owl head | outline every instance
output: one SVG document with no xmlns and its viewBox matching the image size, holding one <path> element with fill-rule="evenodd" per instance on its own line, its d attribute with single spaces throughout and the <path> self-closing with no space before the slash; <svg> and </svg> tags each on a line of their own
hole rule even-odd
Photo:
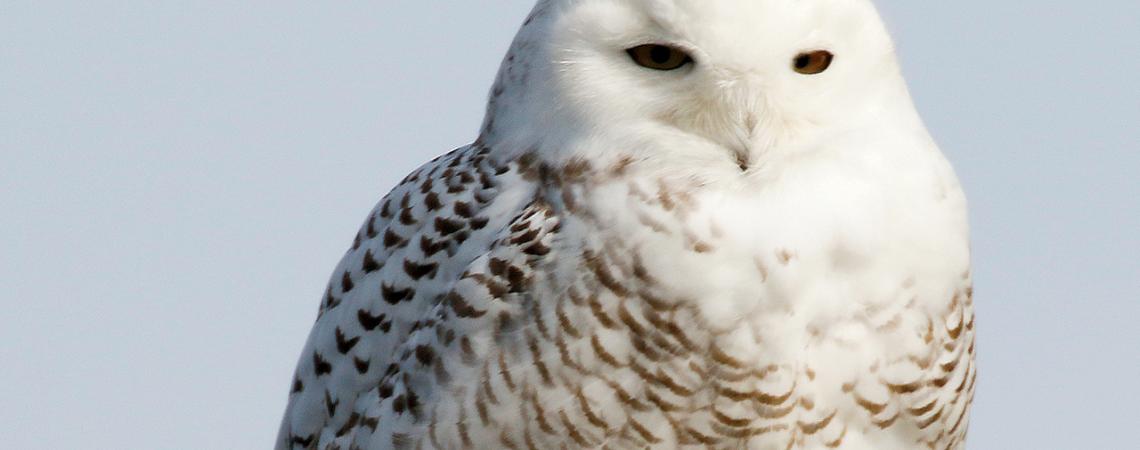
<svg viewBox="0 0 1140 450">
<path fill-rule="evenodd" d="M 721 163 L 746 169 L 768 153 L 810 150 L 832 135 L 863 132 L 884 120 L 917 120 L 896 61 L 891 40 L 870 0 L 542 0 L 531 13 L 505 59 L 491 95 L 482 137 L 522 149 L 538 149 L 552 157 L 561 153 L 603 159 L 608 149 L 619 147 L 652 158 L 677 155 L 709 164 Z"/>
</svg>

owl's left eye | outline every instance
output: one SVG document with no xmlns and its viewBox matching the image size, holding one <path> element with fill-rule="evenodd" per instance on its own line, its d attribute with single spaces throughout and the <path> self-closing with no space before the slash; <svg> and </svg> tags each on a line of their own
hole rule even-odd
<svg viewBox="0 0 1140 450">
<path fill-rule="evenodd" d="M 678 69 L 692 62 L 692 58 L 685 52 L 676 48 L 665 45 L 653 44 L 647 44 L 634 47 L 626 50 L 635 63 L 641 66 L 655 70 L 668 71 Z"/>
<path fill-rule="evenodd" d="M 825 50 L 816 50 L 799 54 L 793 60 L 793 69 L 800 74 L 813 75 L 821 73 L 827 70 L 830 66 L 834 58 L 833 54 Z"/>
</svg>

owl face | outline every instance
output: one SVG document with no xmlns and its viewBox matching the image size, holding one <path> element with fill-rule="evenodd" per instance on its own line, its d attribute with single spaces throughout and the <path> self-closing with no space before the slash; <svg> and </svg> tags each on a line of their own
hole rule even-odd
<svg viewBox="0 0 1140 450">
<path fill-rule="evenodd" d="M 713 147 L 745 165 L 757 155 L 778 147 L 808 147 L 821 136 L 835 133 L 886 106 L 881 99 L 905 93 L 890 40 L 872 4 L 866 0 L 579 0 L 539 3 L 536 22 L 519 37 L 526 49 L 503 73 L 527 71 L 529 76 L 512 78 L 528 93 L 532 116 L 571 126 L 580 135 L 641 135 L 668 136 Z"/>
</svg>

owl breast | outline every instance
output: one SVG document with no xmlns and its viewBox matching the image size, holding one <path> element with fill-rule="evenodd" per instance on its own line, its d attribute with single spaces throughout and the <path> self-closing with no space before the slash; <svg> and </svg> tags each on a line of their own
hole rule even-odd
<svg viewBox="0 0 1140 450">
<path fill-rule="evenodd" d="M 776 190 L 745 195 L 662 181 L 631 178 L 591 186 L 592 196 L 576 198 L 573 186 L 562 186 L 568 206 L 562 235 L 589 237 L 562 243 L 574 256 L 548 268 L 549 283 L 567 300 L 557 302 L 556 323 L 574 324 L 553 347 L 573 373 L 585 409 L 607 425 L 624 424 L 623 440 L 631 447 L 670 448 L 692 446 L 763 448 L 956 448 L 962 443 L 973 384 L 973 314 L 966 247 L 953 233 L 953 213 L 906 215 L 895 210 L 903 200 L 881 195 L 875 183 L 843 182 L 829 189 L 803 189 L 793 184 Z"/>
</svg>

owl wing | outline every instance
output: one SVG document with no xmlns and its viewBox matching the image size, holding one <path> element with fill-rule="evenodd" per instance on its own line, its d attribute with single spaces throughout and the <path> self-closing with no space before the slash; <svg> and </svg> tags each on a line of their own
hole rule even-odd
<svg viewBox="0 0 1140 450">
<path fill-rule="evenodd" d="M 277 449 L 348 447 L 384 435 L 395 438 L 415 426 L 435 385 L 450 376 L 443 365 L 445 350 L 460 354 L 475 344 L 448 325 L 461 326 L 465 318 L 480 318 L 488 313 L 482 306 L 509 291 L 522 290 L 522 265 L 502 266 L 503 262 L 537 257 L 550 249 L 543 241 L 554 226 L 548 209 L 535 200 L 535 186 L 524 176 L 526 161 L 496 165 L 488 149 L 475 144 L 439 157 L 410 174 L 377 205 L 358 232 L 352 246 L 335 269 L 321 304 L 317 319 L 297 365 L 287 408 L 276 443 Z"/>
</svg>

